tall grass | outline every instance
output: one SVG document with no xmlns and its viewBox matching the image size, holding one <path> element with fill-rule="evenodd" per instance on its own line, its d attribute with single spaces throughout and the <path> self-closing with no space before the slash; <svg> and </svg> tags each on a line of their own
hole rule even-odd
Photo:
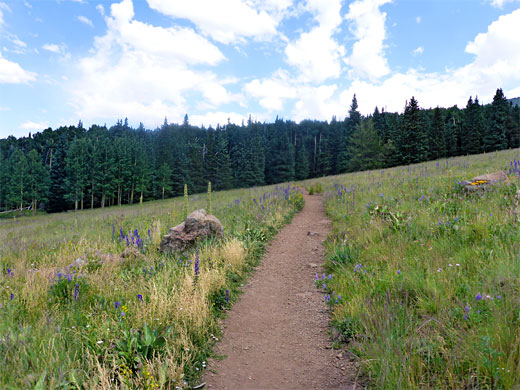
<svg viewBox="0 0 520 390">
<path fill-rule="evenodd" d="M 211 345 L 220 336 L 216 320 L 237 296 L 240 283 L 257 262 L 266 243 L 276 232 L 302 206 L 303 197 L 287 186 L 213 193 L 213 211 L 226 228 L 223 240 L 205 240 L 196 244 L 199 250 L 167 255 L 158 252 L 159 242 L 169 227 L 180 223 L 186 203 L 183 198 L 98 210 L 0 220 L 0 388 L 91 389 L 171 389 L 186 388 L 194 384 L 205 366 Z M 205 196 L 192 196 L 189 200 L 189 211 L 206 206 Z"/>
<path fill-rule="evenodd" d="M 511 176 L 510 182 L 467 194 L 459 183 L 481 174 L 509 168 L 510 162 L 520 154 L 518 150 L 452 159 L 406 167 L 344 175 L 320 180 L 326 189 L 326 210 L 333 222 L 333 231 L 326 244 L 328 256 L 327 265 L 332 276 L 325 281 L 318 275 L 317 285 L 325 290 L 325 299 L 331 306 L 335 339 L 346 343 L 359 358 L 360 374 L 371 388 L 397 389 L 438 388 L 481 388 L 508 389 L 520 386 L 520 226 L 514 219 L 515 195 L 520 182 L 517 174 Z"/>
</svg>

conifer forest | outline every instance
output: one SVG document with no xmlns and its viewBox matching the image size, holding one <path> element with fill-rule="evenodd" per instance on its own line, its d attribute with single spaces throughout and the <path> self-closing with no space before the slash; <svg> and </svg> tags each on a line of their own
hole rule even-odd
<svg viewBox="0 0 520 390">
<path fill-rule="evenodd" d="M 209 180 L 216 191 L 292 181 L 356 171 L 417 163 L 447 157 L 481 153 L 520 147 L 520 107 L 507 100 L 502 91 L 498 88 L 491 104 L 482 105 L 477 98 L 470 97 L 465 107 L 423 109 L 414 97 L 406 102 L 403 113 L 387 112 L 376 107 L 371 115 L 361 116 L 355 94 L 344 118 L 333 117 L 330 121 L 305 120 L 298 123 L 278 117 L 273 123 L 261 123 L 251 120 L 240 125 L 229 123 L 212 128 L 192 126 L 187 114 L 182 124 L 172 124 L 165 118 L 163 126 L 153 130 L 145 129 L 142 124 L 136 129 L 129 126 L 127 118 L 110 127 L 93 124 L 88 130 L 81 124 L 45 130 L 19 139 L 12 137 L 0 140 L 0 211 L 27 209 L 55 212 L 128 204 L 180 195 L 186 183 L 190 194 L 204 192 Z"/>
</svg>

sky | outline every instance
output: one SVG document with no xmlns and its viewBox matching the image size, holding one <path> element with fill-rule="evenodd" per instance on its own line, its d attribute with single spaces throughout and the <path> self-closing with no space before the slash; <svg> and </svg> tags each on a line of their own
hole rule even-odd
<svg viewBox="0 0 520 390">
<path fill-rule="evenodd" d="M 520 96 L 520 0 L 116 0 L 0 0 L 0 138 L 12 135 L 19 137 L 51 127 L 77 124 L 81 120 L 85 127 L 95 124 L 111 126 L 119 119 L 127 118 L 131 126 L 137 127 L 141 121 L 148 128 L 156 128 L 165 122 L 181 123 L 186 113 L 192 125 L 214 126 L 230 122 L 239 124 L 251 115 L 253 120 L 272 122 L 277 117 L 291 120 L 345 118 L 355 93 L 362 114 L 370 114 L 376 106 L 392 112 L 403 112 L 406 101 L 414 95 L 422 108 L 454 106 L 464 107 L 470 96 L 478 96 L 481 102 L 488 104 L 499 87 L 509 99 Z"/>
</svg>

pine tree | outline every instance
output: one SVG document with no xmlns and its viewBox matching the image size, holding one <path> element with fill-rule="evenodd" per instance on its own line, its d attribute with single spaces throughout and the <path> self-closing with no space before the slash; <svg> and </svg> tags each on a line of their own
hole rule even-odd
<svg viewBox="0 0 520 390">
<path fill-rule="evenodd" d="M 189 165 L 189 173 L 192 185 L 193 193 L 200 193 L 204 192 L 207 183 L 204 178 L 204 160 L 202 148 L 197 142 L 192 142 L 188 145 L 188 149 L 189 157 L 188 155 Z"/>
<path fill-rule="evenodd" d="M 435 160 L 446 156 L 445 131 L 444 119 L 441 111 L 439 107 L 436 107 L 433 114 L 433 120 L 430 129 L 429 139 L 430 143 L 429 151 L 430 155 L 430 159 Z"/>
<path fill-rule="evenodd" d="M 400 163 L 406 165 L 426 161 L 428 154 L 428 139 L 424 127 L 423 117 L 417 101 L 413 96 L 409 103 L 406 104 L 405 110 L 400 128 L 396 150 L 400 158 Z"/>
<path fill-rule="evenodd" d="M 48 169 L 43 163 L 38 153 L 34 148 L 27 154 L 28 176 L 28 196 L 31 201 L 31 205 L 34 212 L 36 212 L 38 207 L 39 202 L 47 200 L 50 183 L 50 178 Z"/>
<path fill-rule="evenodd" d="M 485 121 L 482 109 L 476 96 L 474 102 L 470 96 L 464 114 L 464 121 L 462 126 L 461 139 L 461 154 L 476 154 L 481 152 L 481 141 L 485 128 Z"/>
<path fill-rule="evenodd" d="M 286 124 L 283 120 L 276 118 L 275 123 L 270 126 L 268 124 L 269 134 L 266 161 L 265 175 L 267 184 L 277 183 L 290 181 L 294 179 L 294 148 L 289 138 Z"/>
<path fill-rule="evenodd" d="M 309 165 L 308 156 L 303 140 L 298 143 L 296 148 L 295 163 L 295 180 L 306 180 L 309 176 Z"/>
<path fill-rule="evenodd" d="M 489 152 L 497 150 L 503 150 L 507 148 L 506 129 L 506 124 L 508 113 L 508 105 L 507 100 L 504 95 L 502 89 L 497 89 L 490 109 L 490 113 L 487 130 L 483 140 L 484 151 Z"/>
<path fill-rule="evenodd" d="M 349 144 L 349 153 L 350 157 L 349 166 L 349 171 L 354 171 L 367 170 L 381 168 L 384 162 L 384 155 L 385 151 L 380 138 L 377 133 L 372 118 L 359 123 L 357 130 L 352 135 Z"/>
</svg>

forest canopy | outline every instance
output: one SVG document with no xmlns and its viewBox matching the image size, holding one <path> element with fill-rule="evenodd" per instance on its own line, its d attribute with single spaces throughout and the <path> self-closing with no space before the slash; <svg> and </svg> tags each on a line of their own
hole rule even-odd
<svg viewBox="0 0 520 390">
<path fill-rule="evenodd" d="M 125 118 L 110 127 L 93 125 L 87 130 L 81 124 L 50 129 L 22 138 L 9 137 L 0 141 L 0 211 L 28 208 L 45 210 L 49 212 L 127 204 L 180 195 L 186 183 L 190 193 L 204 192 L 209 180 L 214 190 L 224 190 L 236 187 L 249 187 L 370 169 L 376 169 L 449 157 L 520 147 L 520 107 L 515 99 L 508 101 L 499 88 L 491 104 L 482 105 L 477 98 L 470 97 L 465 108 L 459 107 L 422 109 L 414 97 L 407 101 L 403 113 L 392 113 L 376 108 L 371 115 L 361 116 L 355 95 L 344 119 L 333 117 L 331 121 L 305 120 L 299 123 L 278 118 L 272 123 L 247 122 L 240 125 L 228 123 L 215 129 L 192 126 L 187 114 L 182 124 L 164 123 L 159 129 L 147 130 L 142 124 L 134 130 Z"/>
</svg>

